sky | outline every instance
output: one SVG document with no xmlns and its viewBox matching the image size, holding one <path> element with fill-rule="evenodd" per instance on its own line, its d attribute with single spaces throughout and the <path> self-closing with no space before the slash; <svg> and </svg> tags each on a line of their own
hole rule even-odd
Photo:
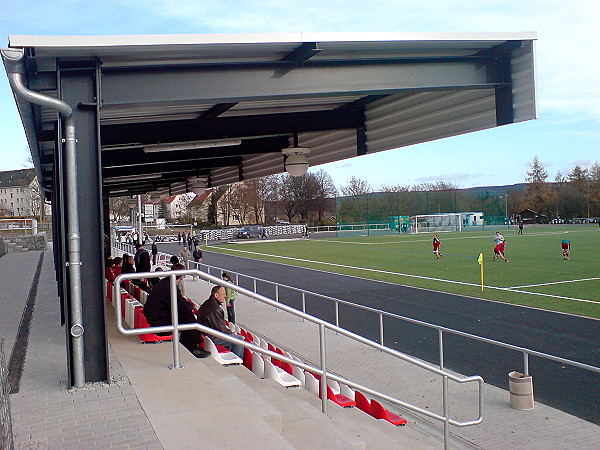
<svg viewBox="0 0 600 450">
<path fill-rule="evenodd" d="M 367 181 L 374 191 L 383 185 L 412 185 L 424 182 L 448 181 L 462 188 L 523 183 L 534 156 L 538 156 L 552 180 L 558 171 L 567 175 L 575 165 L 587 166 L 600 161 L 600 37 L 600 0 L 326 0 L 105 0 L 101 2 L 82 0 L 0 0 L 0 47 L 8 46 L 8 35 L 106 35 L 309 32 L 537 32 L 537 71 L 539 119 L 318 166 L 312 170 L 324 169 L 330 174 L 338 188 L 347 184 L 352 175 Z M 27 166 L 28 149 L 23 130 L 4 70 L 0 70 L 0 170 L 13 170 Z"/>
</svg>

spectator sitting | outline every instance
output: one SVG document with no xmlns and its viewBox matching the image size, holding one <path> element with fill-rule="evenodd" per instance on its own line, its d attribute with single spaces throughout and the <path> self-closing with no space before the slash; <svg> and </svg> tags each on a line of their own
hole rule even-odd
<svg viewBox="0 0 600 450">
<path fill-rule="evenodd" d="M 132 273 L 136 273 L 134 265 L 134 258 L 132 255 L 128 255 L 123 262 L 121 270 L 122 274 Z M 139 287 L 147 292 L 150 291 L 150 288 L 146 282 L 142 279 L 131 279 L 131 283 Z"/>
<path fill-rule="evenodd" d="M 134 261 L 134 257 L 128 254 L 125 254 L 123 260 L 121 271 L 122 274 L 133 273 L 135 273 Z"/>
<path fill-rule="evenodd" d="M 198 323 L 226 334 L 232 335 L 239 339 L 244 339 L 240 336 L 234 335 L 225 323 L 224 312 L 221 306 L 225 301 L 226 297 L 225 287 L 216 285 L 212 288 L 211 295 L 201 306 L 198 311 Z M 244 347 L 238 344 L 232 343 L 218 337 L 211 337 L 215 345 L 221 345 L 234 353 L 243 359 Z"/>
<path fill-rule="evenodd" d="M 114 262 L 113 273 L 115 274 L 115 278 L 121 274 L 121 272 L 123 260 L 121 257 L 116 257 L 114 258 Z"/>
<path fill-rule="evenodd" d="M 114 270 L 115 267 L 114 260 L 110 258 L 106 260 L 105 274 L 105 278 L 109 281 L 114 283 L 116 276 Z"/>
<path fill-rule="evenodd" d="M 148 322 L 152 326 L 159 326 L 172 325 L 170 285 L 170 277 L 164 277 L 157 283 L 155 287 L 150 293 L 144 307 L 144 313 Z M 180 333 L 180 341 L 192 354 L 198 358 L 202 358 L 207 357 L 210 353 L 200 348 L 203 338 L 199 330 L 182 330 Z M 180 324 L 192 323 L 196 323 L 196 317 L 193 312 L 195 305 L 190 301 L 184 298 L 179 289 L 177 289 L 177 304 L 178 320 Z M 175 264 L 171 270 L 181 270 L 185 267 L 180 264 Z M 178 276 L 176 281 L 177 285 L 181 284 L 182 276 Z M 160 335 L 166 335 L 171 334 L 167 332 Z"/>
<path fill-rule="evenodd" d="M 151 289 L 154 289 L 160 280 L 160 278 L 158 277 L 154 277 L 152 278 L 148 278 L 147 280 L 149 285 Z M 155 270 L 155 272 L 161 272 L 163 271 L 162 267 L 157 267 Z"/>
<path fill-rule="evenodd" d="M 169 261 L 171 265 L 172 266 L 179 263 L 179 260 L 177 256 L 173 255 L 170 259 Z"/>
</svg>

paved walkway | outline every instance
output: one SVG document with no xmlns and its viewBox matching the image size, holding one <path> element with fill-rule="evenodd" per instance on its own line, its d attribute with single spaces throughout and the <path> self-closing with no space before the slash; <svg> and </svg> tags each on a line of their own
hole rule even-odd
<svg viewBox="0 0 600 450">
<path fill-rule="evenodd" d="M 64 328 L 60 326 L 59 306 L 51 251 L 45 251 L 29 333 L 18 333 L 25 326 L 22 321 L 41 252 L 10 254 L 0 258 L 0 335 L 5 339 L 4 350 L 8 361 L 18 336 L 27 335 L 29 340 L 18 392 L 11 394 L 15 448 L 178 448 L 164 416 L 156 413 L 157 404 L 148 403 L 143 391 L 149 384 L 139 385 L 141 371 L 119 336 L 109 329 L 109 354 L 111 382 L 91 384 L 79 389 L 67 390 L 66 358 Z M 489 387 L 486 391 L 486 419 L 480 426 L 457 429 L 452 427 L 452 447 L 496 449 L 517 448 L 567 448 L 590 449 L 600 447 L 600 427 L 537 403 L 535 411 L 517 411 L 509 408 L 507 391 Z M 344 376 L 424 407 L 440 411 L 440 380 L 391 359 L 380 353 L 328 333 L 327 338 L 329 369 Z M 316 327 L 240 296 L 237 301 L 238 322 L 309 360 L 318 361 L 318 349 Z M 458 420 L 474 418 L 475 398 L 472 391 L 459 389 L 451 383 L 452 402 L 449 409 Z M 427 435 L 441 436 L 440 425 L 404 412 L 411 428 Z M 210 284 L 188 280 L 186 284 L 187 294 L 200 302 L 207 297 Z M 169 352 L 169 346 L 150 346 L 149 351 Z M 190 357 L 188 364 L 202 363 Z M 213 442 L 212 448 L 220 447 Z"/>
<path fill-rule="evenodd" d="M 494 449 L 595 449 L 600 447 L 600 427 L 556 409 L 537 403 L 533 411 L 521 411 L 510 408 L 508 391 L 486 384 L 484 422 L 480 425 L 461 428 L 451 427 L 452 447 L 461 447 L 466 444 L 473 444 L 475 448 Z M 411 404 L 442 414 L 442 396 L 441 377 L 334 333 L 326 332 L 328 370 Z M 319 360 L 319 336 L 317 326 L 244 296 L 238 295 L 236 302 L 236 317 L 239 324 L 255 332 L 260 336 L 268 336 L 270 341 L 317 365 Z M 449 381 L 450 413 L 453 419 L 463 421 L 476 419 L 478 411 L 476 384 L 462 385 Z M 208 297 L 210 286 L 207 282 L 192 282 L 188 280 L 186 284 L 187 295 L 201 301 Z M 435 429 L 443 436 L 443 428 L 440 423 L 428 418 L 415 415 L 411 425 L 429 434 Z M 402 415 L 407 418 L 412 415 L 401 410 Z"/>
</svg>

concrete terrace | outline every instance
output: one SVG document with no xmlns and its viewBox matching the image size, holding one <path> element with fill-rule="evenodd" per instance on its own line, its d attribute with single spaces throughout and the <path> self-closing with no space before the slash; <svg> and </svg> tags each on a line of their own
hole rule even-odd
<svg viewBox="0 0 600 450">
<path fill-rule="evenodd" d="M 303 389 L 284 389 L 269 380 L 261 380 L 242 367 L 221 367 L 211 358 L 197 360 L 182 348 L 181 355 L 184 370 L 168 370 L 172 360 L 172 347 L 169 343 L 157 345 L 140 345 L 135 337 L 124 337 L 115 331 L 112 310 L 107 311 L 111 383 L 89 384 L 79 389 L 67 390 L 65 331 L 61 325 L 51 251 L 45 251 L 30 325 L 23 319 L 41 252 L 13 253 L 0 258 L 0 303 L 0 334 L 5 340 L 4 347 L 7 364 L 17 339 L 21 346 L 26 338 L 27 349 L 18 391 L 11 395 L 14 440 L 15 448 L 144 448 L 153 449 L 208 448 L 349 448 L 442 448 L 442 425 L 408 412 L 399 411 L 409 422 L 407 426 L 398 428 L 374 420 L 357 410 L 344 410 L 329 403 L 330 418 L 320 413 L 320 401 Z M 451 428 L 451 448 L 482 448 L 486 449 L 533 448 L 599 448 L 600 427 L 537 402 L 534 411 L 516 411 L 508 404 L 508 391 L 486 385 L 486 407 L 484 423 L 476 427 Z M 436 412 L 441 411 L 441 380 L 435 376 L 344 338 L 327 333 L 328 369 L 348 378 Z M 235 306 L 239 324 L 310 361 L 318 362 L 318 337 L 315 326 L 239 295 Z M 477 417 L 475 388 L 450 384 L 451 398 L 450 412 L 459 420 Z M 209 283 L 187 279 L 186 294 L 200 303 L 208 297 Z"/>
</svg>

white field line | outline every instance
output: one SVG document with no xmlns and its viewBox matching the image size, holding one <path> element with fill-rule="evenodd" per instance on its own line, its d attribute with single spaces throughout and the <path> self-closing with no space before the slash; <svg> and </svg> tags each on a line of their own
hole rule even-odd
<svg viewBox="0 0 600 450">
<path fill-rule="evenodd" d="M 570 280 L 561 281 L 544 283 L 525 285 L 508 287 L 505 289 L 518 289 L 526 287 L 533 287 L 551 285 L 559 284 L 570 283 L 585 281 L 600 280 L 600 277 L 592 277 L 594 278 L 589 278 Z"/>
<path fill-rule="evenodd" d="M 394 275 L 440 282 L 454 284 L 479 287 L 480 284 L 441 279 L 437 278 L 387 271 L 332 263 L 326 262 L 303 259 L 285 256 L 265 254 L 261 253 L 235 249 L 223 248 L 224 250 L 228 250 L 233 252 L 242 253 L 289 260 L 336 267 L 386 274 Z M 600 302 L 591 300 L 545 294 L 519 290 L 508 288 L 499 287 L 484 285 L 484 288 L 513 292 L 531 295 L 549 297 L 576 301 L 589 303 L 600 304 Z"/>
<path fill-rule="evenodd" d="M 417 242 L 430 242 L 431 238 L 428 237 L 427 239 L 401 240 L 378 242 L 364 242 L 350 241 L 346 240 L 342 241 L 331 239 L 311 239 L 311 241 L 319 241 L 331 243 L 344 244 L 367 245 L 378 245 L 401 244 L 407 244 Z M 483 239 L 488 238 L 492 241 L 494 234 L 488 234 L 484 235 L 451 237 L 443 236 L 443 242 L 447 240 L 476 239 Z M 554 232 L 545 232 L 524 234 L 523 237 L 534 236 L 557 235 L 566 234 L 569 232 L 563 231 L 556 231 Z M 576 231 L 571 231 L 571 233 L 585 232 L 590 230 L 574 230 Z M 434 233 L 428 233 L 431 235 Z"/>
</svg>

